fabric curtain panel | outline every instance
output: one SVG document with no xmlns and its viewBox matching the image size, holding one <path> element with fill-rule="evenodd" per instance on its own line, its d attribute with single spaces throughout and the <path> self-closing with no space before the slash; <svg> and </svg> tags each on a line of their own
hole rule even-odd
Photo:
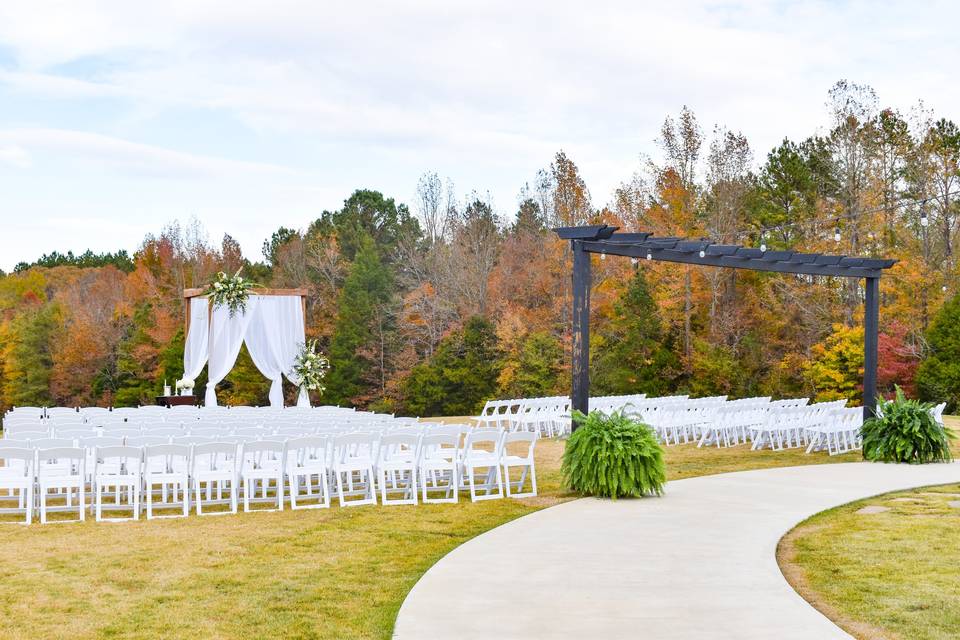
<svg viewBox="0 0 960 640">
<path fill-rule="evenodd" d="M 194 380 L 199 376 L 208 359 L 209 329 L 209 302 L 207 297 L 194 297 L 189 300 L 190 325 L 184 348 L 184 378 Z"/>
<path fill-rule="evenodd" d="M 300 298 L 296 296 L 251 296 L 257 298 L 256 312 L 250 320 L 244 339 L 252 359 L 259 371 L 272 382 L 269 394 L 271 407 L 283 407 L 282 379 L 286 375 L 294 385 L 300 386 L 300 380 L 293 376 L 292 371 L 295 359 L 305 339 L 303 311 Z M 297 404 L 302 407 L 305 393 L 302 388 Z"/>
<path fill-rule="evenodd" d="M 216 385 L 223 380 L 234 366 L 252 318 L 258 313 L 260 296 L 249 296 L 244 313 L 237 312 L 231 319 L 228 307 L 219 305 L 214 308 L 212 315 L 212 324 L 210 328 L 208 381 L 204 403 L 209 406 L 217 406 L 217 399 L 215 389 Z"/>
</svg>

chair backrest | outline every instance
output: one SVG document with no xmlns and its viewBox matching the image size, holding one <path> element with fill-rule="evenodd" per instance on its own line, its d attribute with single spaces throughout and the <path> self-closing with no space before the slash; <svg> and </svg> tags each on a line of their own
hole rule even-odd
<svg viewBox="0 0 960 640">
<path fill-rule="evenodd" d="M 34 449 L 72 448 L 74 447 L 74 440 L 67 438 L 44 438 L 40 439 L 30 439 L 31 445 Z"/>
<path fill-rule="evenodd" d="M 381 436 L 379 446 L 378 453 L 379 461 L 384 462 L 391 460 L 403 459 L 411 461 L 416 461 L 419 456 L 419 450 L 421 437 L 419 433 L 413 434 L 392 432 Z"/>
<path fill-rule="evenodd" d="M 72 461 L 78 464 L 72 471 L 76 471 L 82 468 L 85 458 L 85 453 L 84 449 L 76 447 L 53 447 L 49 448 L 38 449 L 36 452 L 38 462 L 42 463 L 53 460 L 60 461 Z M 38 468 L 38 475 L 42 475 L 46 465 L 40 464 Z"/>
<path fill-rule="evenodd" d="M 117 475 L 121 473 L 128 474 L 132 472 L 139 472 L 142 455 L 142 449 L 138 447 L 119 445 L 96 447 L 94 454 L 95 466 L 95 473 L 99 474 L 108 473 L 112 475 Z M 122 468 L 117 468 L 116 463 L 123 464 Z"/>
<path fill-rule="evenodd" d="M 308 459 L 326 462 L 326 454 L 328 447 L 329 441 L 326 436 L 314 435 L 294 438 L 287 440 L 287 452 L 288 460 L 301 464 Z"/>
<path fill-rule="evenodd" d="M 538 435 L 534 432 L 524 431 L 517 431 L 503 434 L 502 449 L 504 453 L 509 454 L 508 448 L 510 444 L 518 443 L 522 443 L 526 444 L 526 452 L 521 457 L 532 459 Z"/>
<path fill-rule="evenodd" d="M 496 455 L 500 453 L 503 440 L 503 431 L 494 429 L 476 429 L 467 434 L 464 446 L 464 453 L 465 457 L 469 457 L 473 452 L 490 452 Z M 489 449 L 486 447 L 477 445 L 491 445 Z"/>
<path fill-rule="evenodd" d="M 149 445 L 156 445 L 169 443 L 171 440 L 170 436 L 154 435 L 140 435 L 136 436 L 126 436 L 125 441 L 126 445 L 136 447 L 141 447 Z"/>
<path fill-rule="evenodd" d="M 190 457 L 192 450 L 191 445 L 173 443 L 175 444 L 159 444 L 147 445 L 143 447 L 143 453 L 145 461 L 158 457 L 183 457 L 186 461 Z"/>
<path fill-rule="evenodd" d="M 0 446 L 0 458 L 4 463 L 4 468 L 8 470 L 13 469 L 21 469 L 23 477 L 32 477 L 33 471 L 33 465 L 36 453 L 33 449 L 24 447 Z"/>
<path fill-rule="evenodd" d="M 82 448 L 93 449 L 111 446 L 121 446 L 125 443 L 123 437 L 109 436 L 92 436 L 90 437 L 82 438 L 78 440 L 78 446 Z"/>
</svg>

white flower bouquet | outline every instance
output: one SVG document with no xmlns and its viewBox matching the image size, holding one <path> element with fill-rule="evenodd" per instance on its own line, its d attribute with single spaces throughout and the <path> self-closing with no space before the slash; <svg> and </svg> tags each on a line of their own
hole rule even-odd
<svg viewBox="0 0 960 640">
<path fill-rule="evenodd" d="M 330 365 L 328 359 L 317 350 L 317 340 L 309 340 L 301 346 L 300 351 L 296 357 L 291 371 L 292 377 L 300 380 L 301 387 L 322 393 L 326 390 L 323 381 Z"/>
<path fill-rule="evenodd" d="M 188 395 L 192 394 L 195 384 L 194 380 L 185 378 L 178 379 L 175 383 L 175 389 L 183 395 L 185 394 Z"/>
<path fill-rule="evenodd" d="M 205 293 L 210 297 L 215 307 L 221 305 L 228 307 L 231 319 L 238 311 L 242 312 L 246 310 L 246 305 L 252 288 L 257 285 L 240 275 L 240 269 L 234 275 L 230 276 L 220 271 Z"/>
</svg>

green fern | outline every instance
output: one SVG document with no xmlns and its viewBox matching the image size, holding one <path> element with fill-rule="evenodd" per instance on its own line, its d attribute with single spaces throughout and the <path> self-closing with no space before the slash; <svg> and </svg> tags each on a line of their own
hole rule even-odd
<svg viewBox="0 0 960 640">
<path fill-rule="evenodd" d="M 613 498 L 624 497 L 637 497 L 662 494 L 666 478 L 663 450 L 651 428 L 618 412 L 609 416 L 593 411 L 588 416 L 574 411 L 573 417 L 579 426 L 568 439 L 562 461 L 561 470 L 566 488 L 582 494 Z"/>
<path fill-rule="evenodd" d="M 863 438 L 863 454 L 865 459 L 873 461 L 919 464 L 933 462 L 946 462 L 951 460 L 950 441 L 955 437 L 953 433 L 937 422 L 929 412 L 933 405 L 906 398 L 901 389 L 897 387 L 895 400 L 880 402 L 880 417 L 871 418 L 864 422 L 861 431 Z"/>
</svg>

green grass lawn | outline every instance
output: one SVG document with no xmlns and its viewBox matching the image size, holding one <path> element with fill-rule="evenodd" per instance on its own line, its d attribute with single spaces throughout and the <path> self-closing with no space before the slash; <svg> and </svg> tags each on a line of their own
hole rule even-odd
<svg viewBox="0 0 960 640">
<path fill-rule="evenodd" d="M 798 592 L 855 637 L 866 639 L 943 640 L 960 637 L 960 509 L 948 504 L 960 500 L 960 485 L 948 485 L 893 493 L 857 502 L 818 514 L 800 525 L 781 541 L 778 555 L 784 574 Z M 866 515 L 855 512 L 868 504 L 889 507 L 890 511 Z M 950 417 L 947 424 L 956 430 L 960 419 Z M 954 456 L 960 456 L 960 447 L 954 445 Z"/>
<path fill-rule="evenodd" d="M 4 527 L 0 545 L 0 638 L 43 638 L 389 638 L 399 606 L 419 577 L 443 555 L 472 537 L 515 518 L 574 497 L 561 490 L 559 468 L 563 442 L 546 440 L 537 444 L 539 498 L 444 505 L 366 507 L 274 513 L 115 523 L 58 524 Z M 689 445 L 667 448 L 668 477 L 674 479 L 748 469 L 857 460 L 857 454 L 831 458 L 822 453 L 808 456 L 799 451 L 751 452 L 745 446 L 731 449 L 699 449 Z"/>
</svg>

